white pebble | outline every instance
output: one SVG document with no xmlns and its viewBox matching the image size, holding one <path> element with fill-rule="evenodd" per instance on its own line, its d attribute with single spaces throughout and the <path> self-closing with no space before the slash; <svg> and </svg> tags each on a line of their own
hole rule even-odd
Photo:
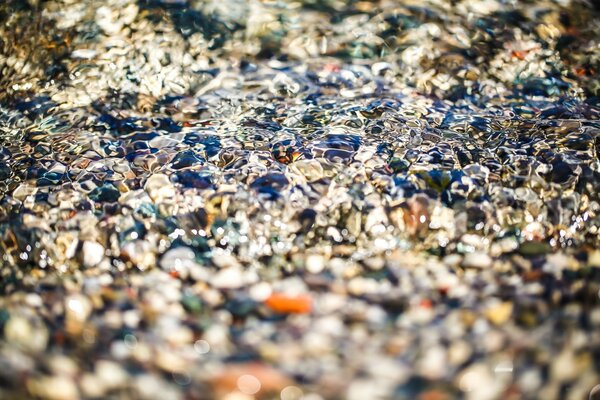
<svg viewBox="0 0 600 400">
<path fill-rule="evenodd" d="M 463 266 L 469 268 L 473 268 L 484 269 L 488 268 L 492 265 L 492 261 L 491 257 L 484 253 L 474 252 L 476 253 L 470 253 L 466 255 L 463 261 Z"/>
<path fill-rule="evenodd" d="M 323 256 L 315 254 L 311 254 L 307 256 L 305 263 L 306 270 L 311 273 L 316 274 L 320 273 L 324 269 L 325 265 L 325 259 Z"/>
<path fill-rule="evenodd" d="M 89 241 L 85 241 L 82 248 L 83 258 L 83 265 L 88 268 L 93 267 L 99 264 L 103 259 L 105 254 L 105 250 L 103 246 L 96 242 Z"/>
</svg>

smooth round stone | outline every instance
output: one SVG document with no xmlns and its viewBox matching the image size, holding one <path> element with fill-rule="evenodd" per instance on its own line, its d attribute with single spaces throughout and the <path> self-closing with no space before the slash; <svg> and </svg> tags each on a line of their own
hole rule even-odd
<svg viewBox="0 0 600 400">
<path fill-rule="evenodd" d="M 588 264 L 591 266 L 596 267 L 600 267 L 600 250 L 595 250 L 591 251 L 588 257 Z"/>
<path fill-rule="evenodd" d="M 576 359 L 571 349 L 564 349 L 558 356 L 553 359 L 551 366 L 551 375 L 553 379 L 559 382 L 565 382 L 570 381 L 576 378 L 578 371 Z"/>
<path fill-rule="evenodd" d="M 63 375 L 72 377 L 76 375 L 78 371 L 78 367 L 76 361 L 66 356 L 62 355 L 52 357 L 49 361 L 49 366 L 51 371 L 56 375 Z"/>
<path fill-rule="evenodd" d="M 481 179 L 482 181 L 486 181 L 490 175 L 490 171 L 487 167 L 476 164 L 471 164 L 464 167 L 463 170 L 464 173 L 469 176 L 477 179 Z"/>
<path fill-rule="evenodd" d="M 124 341 L 116 340 L 111 343 L 110 349 L 110 353 L 113 358 L 120 361 L 125 359 L 130 356 L 131 350 Z"/>
<path fill-rule="evenodd" d="M 154 174 L 148 178 L 145 184 L 144 188 L 152 200 L 156 203 L 162 203 L 174 199 L 176 191 L 174 187 L 170 181 L 168 176 L 163 174 Z"/>
<path fill-rule="evenodd" d="M 153 265 L 155 265 L 156 259 L 154 246 L 147 242 L 142 240 L 136 240 L 127 243 L 122 247 L 121 251 L 121 255 L 124 256 L 140 269 L 146 269 Z"/>
<path fill-rule="evenodd" d="M 30 393 L 37 397 L 49 400 L 74 400 L 79 399 L 79 395 L 77 387 L 71 378 L 63 376 L 46 376 L 27 381 L 27 387 Z"/>
<path fill-rule="evenodd" d="M 43 301 L 41 297 L 38 294 L 34 293 L 30 293 L 26 295 L 25 300 L 26 304 L 30 306 L 31 307 L 40 307 L 43 305 Z"/>
<path fill-rule="evenodd" d="M 103 259 L 105 255 L 105 250 L 103 246 L 96 242 L 88 241 L 84 241 L 82 248 L 83 265 L 88 268 L 94 267 L 100 263 Z"/>
<path fill-rule="evenodd" d="M 29 196 L 36 193 L 38 189 L 34 186 L 32 186 L 26 183 L 22 183 L 13 191 L 12 196 L 16 199 L 20 201 L 23 201 Z"/>
<path fill-rule="evenodd" d="M 476 252 L 472 253 L 468 253 L 464 258 L 462 263 L 463 267 L 467 268 L 486 269 L 492 266 L 492 260 L 490 256 L 484 253 Z"/>
<path fill-rule="evenodd" d="M 357 379 L 351 382 L 349 385 L 345 398 L 349 400 L 362 400 L 370 398 L 390 398 L 390 388 L 385 387 L 385 385 L 378 385 L 378 382 L 374 380 L 369 380 L 362 378 L 364 379 Z"/>
<path fill-rule="evenodd" d="M 244 286 L 244 271 L 240 268 L 232 267 L 230 268 L 225 268 L 216 273 L 211 280 L 211 284 L 215 287 L 221 289 L 236 289 Z"/>
<path fill-rule="evenodd" d="M 272 289 L 271 285 L 267 282 L 261 282 L 252 286 L 249 291 L 250 296 L 254 301 L 259 302 L 265 301 L 272 293 Z"/>
<path fill-rule="evenodd" d="M 324 174 L 323 168 L 321 164 L 317 161 L 313 159 L 308 159 L 306 160 L 299 160 L 291 164 L 290 164 L 289 168 L 294 172 L 305 177 L 309 181 L 313 181 L 322 178 Z"/>
<path fill-rule="evenodd" d="M 187 247 L 176 247 L 167 251 L 162 257 L 159 264 L 163 269 L 170 270 L 182 265 L 184 265 L 190 262 L 195 262 L 195 252 L 191 248 Z"/>
<path fill-rule="evenodd" d="M 322 272 L 325 267 L 325 259 L 323 256 L 316 254 L 312 254 L 307 256 L 305 263 L 305 267 L 308 272 L 315 274 Z"/>
<path fill-rule="evenodd" d="M 218 354 L 224 354 L 228 352 L 232 345 L 230 339 L 229 332 L 229 328 L 225 325 L 221 323 L 217 323 L 219 324 L 214 324 L 209 327 L 204 334 L 204 338 L 210 345 L 211 352 L 215 352 Z"/>
<path fill-rule="evenodd" d="M 470 345 L 465 341 L 460 340 L 452 343 L 448 349 L 448 361 L 452 366 L 456 366 L 460 365 L 466 361 L 470 357 L 472 353 L 472 349 Z"/>
<path fill-rule="evenodd" d="M 177 389 L 158 376 L 149 374 L 143 374 L 135 378 L 134 385 L 136 389 L 137 393 L 140 397 L 140 399 L 147 400 L 178 400 L 183 399 L 183 395 Z"/>
<path fill-rule="evenodd" d="M 385 213 L 382 207 L 378 207 L 370 212 L 367 216 L 365 223 L 364 230 L 374 235 L 379 235 L 385 232 L 385 225 L 388 221 L 387 215 Z"/>
<path fill-rule="evenodd" d="M 446 266 L 450 267 L 454 267 L 458 266 L 461 262 L 462 261 L 462 257 L 458 254 L 451 254 L 446 256 L 445 256 L 442 261 Z"/>
<path fill-rule="evenodd" d="M 496 379 L 491 370 L 484 364 L 473 364 L 461 372 L 456 379 L 456 384 L 465 394 L 467 399 L 472 400 L 480 399 L 483 400 L 492 400 L 498 398 L 504 386 L 500 380 Z"/>
<path fill-rule="evenodd" d="M 4 327 L 4 333 L 6 341 L 12 345 L 25 350 L 33 352 L 39 352 L 45 350 L 48 340 L 48 332 L 44 324 L 40 321 L 39 323 L 33 324 L 27 318 L 16 315 L 12 315 Z"/>
<path fill-rule="evenodd" d="M 428 349 L 417 363 L 417 368 L 420 374 L 425 377 L 432 380 L 438 380 L 444 377 L 448 370 L 446 351 L 440 346 L 436 346 Z"/>
<path fill-rule="evenodd" d="M 119 190 L 113 184 L 107 183 L 103 185 L 98 187 L 97 187 L 89 194 L 89 198 L 94 201 L 99 202 L 117 202 L 121 194 Z"/>
<path fill-rule="evenodd" d="M 65 304 L 66 316 L 68 320 L 81 321 L 85 321 L 89 316 L 92 311 L 93 307 L 91 302 L 86 296 L 79 294 L 69 295 L 65 300 Z"/>
<path fill-rule="evenodd" d="M 178 354 L 174 352 L 164 348 L 159 348 L 154 360 L 156 367 L 168 372 L 173 373 L 184 373 L 189 367 L 187 360 L 182 357 Z"/>
<path fill-rule="evenodd" d="M 371 293 L 376 293 L 378 288 L 377 283 L 375 280 L 368 278 L 360 277 L 356 277 L 349 281 L 348 286 L 348 292 L 355 296 L 360 296 Z"/>
<path fill-rule="evenodd" d="M 519 253 L 527 257 L 532 257 L 547 254 L 552 250 L 550 244 L 540 241 L 524 241 L 519 247 Z"/>
<path fill-rule="evenodd" d="M 88 397 L 97 398 L 101 397 L 105 395 L 106 390 L 103 383 L 93 374 L 87 373 L 82 376 L 79 383 L 81 388 L 84 395 Z"/>
<path fill-rule="evenodd" d="M 504 253 L 508 253 L 518 249 L 519 245 L 517 239 L 513 237 L 508 237 L 510 238 L 505 238 L 494 243 L 491 247 L 490 253 L 494 256 L 498 256 Z"/>
<path fill-rule="evenodd" d="M 162 257 L 159 264 L 162 269 L 168 271 L 174 271 L 180 274 L 185 279 L 191 271 L 196 271 L 199 267 L 195 260 L 195 253 L 191 248 L 185 247 L 175 247 L 166 252 Z"/>
<path fill-rule="evenodd" d="M 179 346 L 191 343 L 193 340 L 193 331 L 185 326 L 177 326 L 170 329 L 166 332 L 162 333 L 166 340 L 173 345 Z"/>
<path fill-rule="evenodd" d="M 518 379 L 519 388 L 526 393 L 533 393 L 540 388 L 543 383 L 543 378 L 541 374 L 538 370 L 533 367 L 530 367 L 522 373 Z"/>
<path fill-rule="evenodd" d="M 212 259 L 212 263 L 219 268 L 234 267 L 241 267 L 241 265 L 236 258 L 232 255 L 224 252 L 220 252 L 213 255 Z"/>
<path fill-rule="evenodd" d="M 129 379 L 129 375 L 122 366 L 115 362 L 104 360 L 96 361 L 95 370 L 95 374 L 105 388 L 109 390 L 122 387 L 126 385 Z"/>
<path fill-rule="evenodd" d="M 374 256 L 368 258 L 363 261 L 366 266 L 371 270 L 376 271 L 381 270 L 385 265 L 385 261 L 382 257 L 378 257 Z"/>
<path fill-rule="evenodd" d="M 494 325 L 499 326 L 507 322 L 511 316 L 513 311 L 513 306 L 512 302 L 501 302 L 491 306 L 485 311 L 485 315 L 489 321 L 493 323 Z"/>
</svg>

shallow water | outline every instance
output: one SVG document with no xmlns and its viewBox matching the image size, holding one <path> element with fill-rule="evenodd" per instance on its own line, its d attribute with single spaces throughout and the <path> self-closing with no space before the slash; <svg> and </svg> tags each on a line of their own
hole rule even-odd
<svg viewBox="0 0 600 400">
<path fill-rule="evenodd" d="M 11 1 L 0 6 L 0 100 L 0 326 L 0 397 L 67 399 L 84 398 L 301 399 L 414 399 L 595 398 L 599 382 L 600 268 L 600 162 L 598 10 L 587 3 L 424 2 L 209 2 L 116 0 L 103 3 L 59 1 L 27 2 Z"/>
</svg>

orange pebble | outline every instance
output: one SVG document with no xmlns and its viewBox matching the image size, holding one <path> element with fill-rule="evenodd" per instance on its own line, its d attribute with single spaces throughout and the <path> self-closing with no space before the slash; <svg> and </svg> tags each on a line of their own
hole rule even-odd
<svg viewBox="0 0 600 400">
<path fill-rule="evenodd" d="M 432 308 L 433 304 L 431 300 L 429 299 L 422 299 L 419 305 L 424 308 Z"/>
<path fill-rule="evenodd" d="M 524 60 L 527 54 L 527 52 L 525 51 L 519 51 L 515 50 L 517 51 L 512 51 L 512 56 L 517 58 L 520 60 Z"/>
<path fill-rule="evenodd" d="M 280 293 L 273 293 L 265 302 L 266 305 L 277 313 L 309 313 L 312 308 L 312 301 L 310 297 L 306 295 L 290 296 Z"/>
<path fill-rule="evenodd" d="M 419 396 L 419 400 L 446 400 L 450 398 L 447 394 L 440 391 L 433 389 L 435 390 L 431 390 L 421 393 Z"/>
</svg>

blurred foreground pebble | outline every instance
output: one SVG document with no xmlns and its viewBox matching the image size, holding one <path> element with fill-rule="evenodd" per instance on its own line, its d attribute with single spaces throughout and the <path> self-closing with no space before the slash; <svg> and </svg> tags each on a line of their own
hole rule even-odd
<svg viewBox="0 0 600 400">
<path fill-rule="evenodd" d="M 33 1 L 8 0 L 0 8 L 0 399 L 279 399 L 283 400 L 370 399 L 596 399 L 600 390 L 600 164 L 598 10 L 591 2 L 413 1 L 189 1 L 185 0 Z"/>
</svg>

